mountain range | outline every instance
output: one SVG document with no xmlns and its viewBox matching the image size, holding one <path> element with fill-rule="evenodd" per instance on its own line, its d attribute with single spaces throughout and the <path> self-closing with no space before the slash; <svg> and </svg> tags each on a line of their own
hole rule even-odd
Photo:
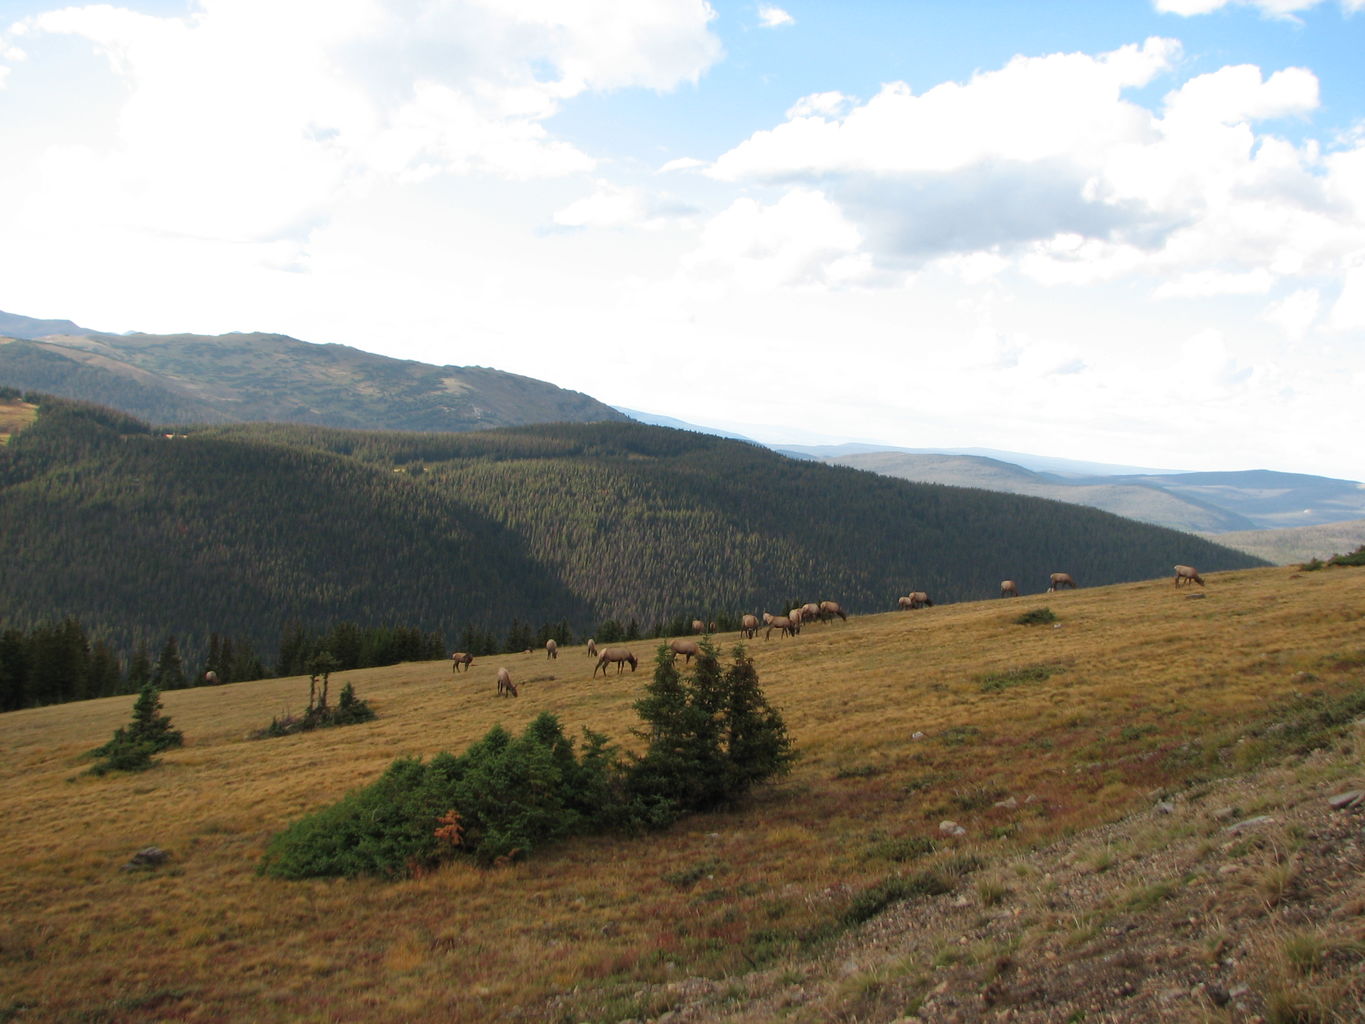
<svg viewBox="0 0 1365 1024">
<path fill-rule="evenodd" d="M 628 417 L 593 398 L 534 379 L 484 367 L 437 366 L 376 355 L 343 345 L 309 343 L 278 334 L 238 333 L 215 336 L 187 334 L 113 334 L 88 330 L 65 320 L 41 320 L 0 312 L 0 385 L 101 404 L 158 424 L 176 425 L 264 421 L 302 423 L 351 428 L 426 431 L 460 431 L 543 422 L 625 421 Z"/>
<path fill-rule="evenodd" d="M 279 334 L 115 334 L 91 330 L 64 319 L 38 319 L 0 312 L 0 385 L 101 404 L 154 424 L 180 425 L 270 421 L 359 429 L 422 431 L 464 431 L 547 422 L 635 421 L 745 440 L 739 435 L 633 409 L 612 408 L 586 395 L 537 380 L 484 367 L 437 366 L 380 356 L 342 345 L 308 343 Z M 1259 469 L 1239 472 L 1182 472 L 981 449 L 915 449 L 862 443 L 833 445 L 769 444 L 783 454 L 908 480 L 1039 497 L 1089 506 L 1160 526 L 1213 536 L 1231 534 L 1242 549 L 1294 558 L 1330 555 L 1325 537 L 1365 540 L 1365 532 L 1351 522 L 1365 518 L 1365 486 L 1355 481 Z M 1341 524 L 1335 531 L 1282 535 L 1280 530 Z M 1239 539 L 1262 530 L 1275 530 L 1280 538 L 1267 550 L 1265 538 Z"/>
</svg>

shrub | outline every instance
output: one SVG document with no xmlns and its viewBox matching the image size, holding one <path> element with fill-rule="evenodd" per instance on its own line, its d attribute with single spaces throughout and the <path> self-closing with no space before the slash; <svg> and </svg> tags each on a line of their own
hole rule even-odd
<svg viewBox="0 0 1365 1024">
<path fill-rule="evenodd" d="M 703 638 L 693 673 L 685 679 L 679 673 L 668 648 L 660 644 L 654 676 L 635 708 L 649 728 L 640 733 L 647 741 L 647 750 L 629 766 L 626 787 L 652 823 L 662 823 L 689 811 L 706 810 L 738 799 L 755 784 L 787 771 L 795 756 L 781 715 L 767 703 L 758 684 L 757 670 L 740 645 L 735 648 L 731 666 L 722 672 L 711 641 Z"/>
<path fill-rule="evenodd" d="M 518 739 L 497 725 L 459 757 L 443 752 L 425 763 L 413 758 L 396 759 L 378 781 L 294 823 L 270 842 L 261 868 L 265 873 L 286 878 L 370 875 L 401 877 L 425 870 L 458 853 L 472 854 L 482 864 L 519 857 L 554 840 L 598 827 L 604 805 L 612 803 L 608 775 L 617 760 L 602 738 L 590 733 L 582 756 L 576 756 L 556 717 L 543 712 Z"/>
<path fill-rule="evenodd" d="M 154 753 L 183 745 L 183 734 L 172 727 L 170 717 L 161 713 L 160 691 L 149 681 L 140 690 L 129 725 L 116 730 L 111 740 L 90 752 L 100 760 L 89 770 L 99 776 L 112 770 L 123 771 L 141 771 L 156 765 Z"/>
<path fill-rule="evenodd" d="M 252 734 L 252 738 L 268 738 L 289 735 L 321 728 L 354 724 L 374 720 L 377 716 L 367 702 L 356 696 L 353 685 L 348 682 L 341 692 L 337 707 L 315 703 L 302 715 L 286 715 L 281 718 L 273 718 L 270 725 Z"/>
<path fill-rule="evenodd" d="M 1057 621 L 1057 616 L 1047 606 L 1030 610 L 1021 614 L 1013 620 L 1016 624 L 1027 625 L 1049 624 Z"/>
</svg>

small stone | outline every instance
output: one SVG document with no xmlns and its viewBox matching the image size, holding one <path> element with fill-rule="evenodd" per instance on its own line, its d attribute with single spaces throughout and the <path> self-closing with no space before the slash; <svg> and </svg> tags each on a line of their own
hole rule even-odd
<svg viewBox="0 0 1365 1024">
<path fill-rule="evenodd" d="M 1241 821 L 1227 827 L 1226 831 L 1235 833 L 1262 826 L 1273 823 L 1275 819 L 1267 815 L 1261 815 Z"/>
<path fill-rule="evenodd" d="M 1166 815 L 1175 813 L 1175 805 L 1170 801 L 1161 801 L 1155 805 L 1154 810 L 1158 813 Z"/>
<path fill-rule="evenodd" d="M 1342 810 L 1351 808 L 1365 800 L 1365 791 L 1355 790 L 1331 796 L 1328 800 L 1329 806 L 1334 810 Z"/>
<path fill-rule="evenodd" d="M 966 829 L 954 821 L 950 820 L 940 821 L 939 830 L 942 834 L 956 836 L 961 836 L 966 834 Z"/>
<path fill-rule="evenodd" d="M 1011 796 L 994 804 L 994 808 L 1011 809 L 1018 807 L 1018 801 L 1015 797 Z"/>
<path fill-rule="evenodd" d="M 912 734 L 911 739 L 917 741 L 925 739 L 926 735 L 923 731 L 917 731 Z"/>
<path fill-rule="evenodd" d="M 138 851 L 121 869 L 127 871 L 149 869 L 160 867 L 169 859 L 169 853 L 155 846 L 151 846 Z"/>
</svg>

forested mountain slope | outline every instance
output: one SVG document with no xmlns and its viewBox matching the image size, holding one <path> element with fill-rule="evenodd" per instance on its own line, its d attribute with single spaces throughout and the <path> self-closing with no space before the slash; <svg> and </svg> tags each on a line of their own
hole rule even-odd
<svg viewBox="0 0 1365 1024">
<path fill-rule="evenodd" d="M 1066 569 L 1085 585 L 1167 575 L 1176 561 L 1211 570 L 1258 565 L 1257 560 L 1201 539 L 1064 503 L 904 481 L 787 458 L 746 443 L 638 424 L 557 424 L 461 434 L 378 433 L 263 424 L 205 427 L 171 436 L 117 413 L 41 398 L 38 418 L 0 450 L 0 535 L 7 570 L 0 585 L 0 623 L 22 625 L 69 615 L 125 638 L 181 634 L 190 643 L 212 631 L 249 638 L 260 650 L 271 650 L 285 622 L 397 624 L 456 635 L 471 623 L 503 633 L 513 617 L 531 623 L 568 619 L 580 636 L 608 616 L 647 628 L 677 615 L 783 611 L 791 601 L 837 599 L 854 613 L 885 610 L 910 589 L 928 590 L 938 603 L 994 595 L 1002 578 L 1016 578 L 1025 593 L 1041 591 L 1051 570 Z"/>
<path fill-rule="evenodd" d="M 624 421 L 627 417 L 591 397 L 538 380 L 484 367 L 437 366 L 380 356 L 342 345 L 309 343 L 278 334 L 238 333 L 217 336 L 132 334 L 126 335 L 92 332 L 65 321 L 41 321 L 0 312 L 0 385 L 103 404 L 157 424 L 189 424 L 264 421 L 312 423 L 346 428 L 457 431 L 527 423 L 569 421 Z"/>
</svg>

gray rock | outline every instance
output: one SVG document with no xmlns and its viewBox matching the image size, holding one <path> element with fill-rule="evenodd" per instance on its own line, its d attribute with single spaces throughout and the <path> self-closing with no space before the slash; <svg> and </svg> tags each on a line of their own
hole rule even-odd
<svg viewBox="0 0 1365 1024">
<path fill-rule="evenodd" d="M 1275 819 L 1267 815 L 1261 815 L 1241 821 L 1227 827 L 1225 831 L 1232 832 L 1238 832 L 1253 828 L 1256 828 L 1273 823 Z"/>
<path fill-rule="evenodd" d="M 142 870 L 149 870 L 162 866 L 169 858 L 169 853 L 155 846 L 150 846 L 139 851 L 126 863 L 121 867 L 123 871 Z"/>
<path fill-rule="evenodd" d="M 1342 810 L 1354 807 L 1365 800 L 1365 791 L 1359 790 L 1354 790 L 1332 796 L 1328 800 L 1329 806 L 1334 810 Z"/>
</svg>

